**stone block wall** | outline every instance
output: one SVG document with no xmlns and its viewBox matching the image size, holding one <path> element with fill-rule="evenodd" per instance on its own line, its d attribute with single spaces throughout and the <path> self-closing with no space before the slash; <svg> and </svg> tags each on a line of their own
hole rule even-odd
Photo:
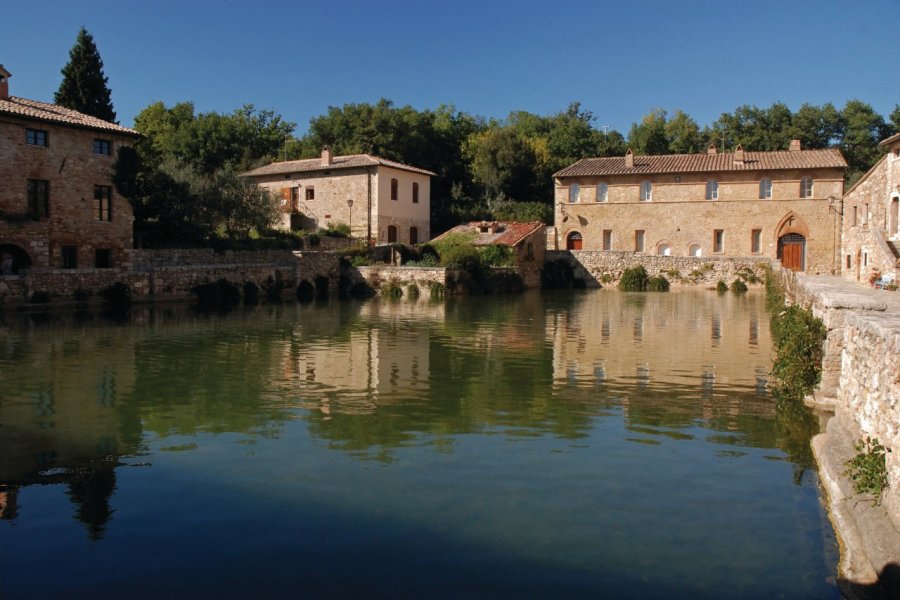
<svg viewBox="0 0 900 600">
<path fill-rule="evenodd" d="M 363 281 L 376 290 L 380 289 L 383 283 L 394 282 L 405 290 L 408 285 L 413 284 L 417 285 L 423 293 L 427 293 L 431 286 L 438 284 L 451 291 L 455 280 L 456 270 L 439 267 L 416 267 L 378 265 L 359 267 L 354 269 L 356 276 L 351 275 L 351 280 L 355 283 Z"/>
<path fill-rule="evenodd" d="M 576 278 L 583 279 L 588 286 L 613 285 L 617 283 L 625 269 L 642 264 L 650 276 L 662 275 L 673 285 L 702 286 L 706 287 L 715 286 L 719 280 L 730 285 L 738 276 L 738 272 L 744 269 L 750 269 L 762 280 L 764 276 L 763 269 L 771 263 L 766 258 L 747 258 L 697 257 L 649 255 L 621 251 L 546 251 L 547 260 L 567 259 L 573 266 Z"/>
</svg>

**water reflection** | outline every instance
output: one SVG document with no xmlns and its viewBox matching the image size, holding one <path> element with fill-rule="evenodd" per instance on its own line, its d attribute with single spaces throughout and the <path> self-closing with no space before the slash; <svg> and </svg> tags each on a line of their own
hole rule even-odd
<svg viewBox="0 0 900 600">
<path fill-rule="evenodd" d="M 775 403 L 764 387 L 771 344 L 761 295 L 737 296 L 696 292 L 644 295 L 599 291 L 476 299 L 262 306 L 227 314 L 197 315 L 181 308 L 137 312 L 128 326 L 106 326 L 98 320 L 60 318 L 41 326 L 6 323 L 0 355 L 0 520 L 25 525 L 50 514 L 50 504 L 26 501 L 29 492 L 59 488 L 88 540 L 105 543 L 117 527 L 132 532 L 139 515 L 120 498 L 151 493 L 168 520 L 193 524 L 199 503 L 181 507 L 177 493 L 195 477 L 211 495 L 221 494 L 228 520 L 250 518 L 245 512 L 265 495 L 292 499 L 280 511 L 291 511 L 296 498 L 311 496 L 318 502 L 299 511 L 322 512 L 321 505 L 340 505 L 365 523 L 368 505 L 393 508 L 420 527 L 442 532 L 465 530 L 474 539 L 504 539 L 531 564 L 549 564 L 569 555 L 623 569 L 613 580 L 640 581 L 628 568 L 634 538 L 650 549 L 660 536 L 691 538 L 705 519 L 727 519 L 707 510 L 696 514 L 697 495 L 725 504 L 779 478 L 774 466 L 757 482 L 763 455 L 792 463 L 787 478 L 816 498 L 809 479 L 808 439 L 816 424 L 796 407 Z M 500 556 L 511 550 L 483 544 Z M 679 514 L 679 525 L 662 517 Z M 664 492 L 653 487 L 669 480 Z M 796 506 L 789 493 L 783 504 Z"/>
</svg>

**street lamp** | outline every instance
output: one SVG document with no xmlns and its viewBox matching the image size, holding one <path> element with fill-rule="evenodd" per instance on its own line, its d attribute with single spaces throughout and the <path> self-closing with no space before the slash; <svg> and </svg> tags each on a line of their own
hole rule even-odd
<svg viewBox="0 0 900 600">
<path fill-rule="evenodd" d="M 348 198 L 347 203 L 347 204 L 349 212 L 349 223 L 348 225 L 350 230 L 350 234 L 351 244 L 352 242 L 352 212 L 353 200 Z"/>
</svg>

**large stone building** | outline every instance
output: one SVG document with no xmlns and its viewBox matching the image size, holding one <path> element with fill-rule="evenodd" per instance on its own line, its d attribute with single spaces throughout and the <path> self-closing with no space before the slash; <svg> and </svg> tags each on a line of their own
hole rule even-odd
<svg viewBox="0 0 900 600">
<path fill-rule="evenodd" d="M 284 229 L 313 231 L 341 223 L 351 226 L 352 237 L 379 244 L 397 242 L 418 243 L 430 240 L 430 177 L 435 174 L 427 170 L 369 155 L 333 156 L 329 148 L 325 146 L 320 158 L 277 162 L 256 169 L 244 174 L 260 186 L 276 194 L 281 200 L 282 220 L 281 225 Z"/>
<path fill-rule="evenodd" d="M 69 269 L 127 267 L 132 243 L 133 212 L 129 202 L 116 194 L 111 179 L 112 165 L 119 147 L 133 143 L 140 134 L 136 131 L 59 106 L 9 95 L 9 72 L 0 65 L 0 182 L 0 257 L 3 275 L 9 275 L 31 267 Z"/>
<path fill-rule="evenodd" d="M 842 233 L 842 276 L 854 281 L 866 281 L 876 272 L 885 281 L 900 281 L 900 198 L 900 132 L 879 144 L 887 149 L 886 153 L 844 196 L 844 217 Z"/>
<path fill-rule="evenodd" d="M 556 245 L 571 250 L 614 250 L 677 256 L 735 256 L 780 259 L 786 268 L 814 273 L 837 273 L 838 247 L 840 228 L 839 200 L 843 190 L 843 176 L 847 163 L 837 149 L 803 150 L 795 139 L 788 151 L 746 152 L 739 146 L 733 153 L 718 153 L 712 144 L 704 154 L 636 156 L 629 150 L 624 157 L 585 158 L 554 174 Z"/>
</svg>

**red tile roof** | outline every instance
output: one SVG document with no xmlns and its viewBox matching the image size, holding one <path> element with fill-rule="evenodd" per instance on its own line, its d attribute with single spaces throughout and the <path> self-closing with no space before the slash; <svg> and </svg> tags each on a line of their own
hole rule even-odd
<svg viewBox="0 0 900 600">
<path fill-rule="evenodd" d="M 141 135 L 138 131 L 96 118 L 77 111 L 52 104 L 11 96 L 7 98 L 0 98 L 0 115 L 5 114 L 28 119 L 116 133 L 137 137 Z"/>
<path fill-rule="evenodd" d="M 900 131 L 898 133 L 887 138 L 879 143 L 879 146 L 887 146 L 896 142 L 900 141 Z"/>
<path fill-rule="evenodd" d="M 276 162 L 255 169 L 243 174 L 250 177 L 281 174 L 334 170 L 376 166 L 384 166 L 431 176 L 437 175 L 430 171 L 401 163 L 366 154 L 358 155 L 334 156 L 331 165 L 323 165 L 321 158 L 306 159 L 290 161 Z"/>
<path fill-rule="evenodd" d="M 633 156 L 634 167 L 626 167 L 625 157 L 585 158 L 555 173 L 554 177 L 676 173 L 773 170 L 823 168 L 846 168 L 847 164 L 838 149 L 761 152 L 744 152 L 744 162 L 736 162 L 733 153 L 711 154 L 686 154 L 643 156 Z"/>
<path fill-rule="evenodd" d="M 473 221 L 466 224 L 458 225 L 437 237 L 432 242 L 439 240 L 452 234 L 475 232 L 473 246 L 501 245 L 514 247 L 538 230 L 547 227 L 543 222 L 519 222 L 503 221 L 491 222 Z M 479 227 L 494 224 L 498 225 L 494 229 L 494 233 L 481 232 Z"/>
</svg>

